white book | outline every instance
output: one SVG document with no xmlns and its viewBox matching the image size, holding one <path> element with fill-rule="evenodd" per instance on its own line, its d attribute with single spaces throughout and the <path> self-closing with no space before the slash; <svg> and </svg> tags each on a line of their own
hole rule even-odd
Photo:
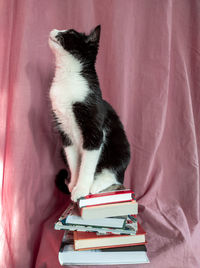
<svg viewBox="0 0 200 268">
<path fill-rule="evenodd" d="M 130 201 L 132 200 L 134 195 L 133 191 L 129 189 L 124 189 L 126 190 L 119 190 L 108 192 L 99 193 L 95 194 L 90 194 L 86 196 L 81 198 L 78 200 L 78 204 L 80 208 L 87 206 L 97 205 L 113 203 L 124 202 Z"/>
</svg>

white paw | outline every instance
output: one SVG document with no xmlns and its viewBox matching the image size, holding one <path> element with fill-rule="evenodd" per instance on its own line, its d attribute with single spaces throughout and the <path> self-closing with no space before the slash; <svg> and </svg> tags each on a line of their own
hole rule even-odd
<svg viewBox="0 0 200 268">
<path fill-rule="evenodd" d="M 102 172 L 96 175 L 92 185 L 90 189 L 90 193 L 93 194 L 98 193 L 109 187 L 113 184 L 118 184 L 118 181 L 117 181 L 114 173 L 106 169 L 103 169 Z"/>
<path fill-rule="evenodd" d="M 99 180 L 95 180 L 92 185 L 90 189 L 90 193 L 93 194 L 98 193 L 108 187 L 105 187 L 104 183 Z"/>
<path fill-rule="evenodd" d="M 71 200 L 75 202 L 80 198 L 85 196 L 89 194 L 89 187 L 88 187 L 84 185 L 79 184 L 77 185 L 73 188 L 73 189 L 71 193 Z"/>
</svg>

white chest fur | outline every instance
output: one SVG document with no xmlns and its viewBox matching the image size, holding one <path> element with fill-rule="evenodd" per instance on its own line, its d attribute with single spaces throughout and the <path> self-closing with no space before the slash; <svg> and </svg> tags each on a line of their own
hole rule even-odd
<svg viewBox="0 0 200 268">
<path fill-rule="evenodd" d="M 52 104 L 52 108 L 58 119 L 60 124 L 61 129 L 66 133 L 67 133 L 72 142 L 78 145 L 78 144 L 82 143 L 82 137 L 81 132 L 75 118 L 73 111 L 73 104 L 76 102 L 81 102 L 85 99 L 88 94 L 89 89 L 86 80 L 78 73 L 74 72 L 62 73 L 64 72 L 56 74 L 55 78 L 50 90 L 50 97 Z"/>
</svg>

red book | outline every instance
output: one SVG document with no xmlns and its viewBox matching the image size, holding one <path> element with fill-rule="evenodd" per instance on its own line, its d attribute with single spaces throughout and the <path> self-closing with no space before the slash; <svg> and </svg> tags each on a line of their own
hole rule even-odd
<svg viewBox="0 0 200 268">
<path fill-rule="evenodd" d="M 74 250 L 78 250 L 99 249 L 104 248 L 123 247 L 135 245 L 139 245 L 146 244 L 145 235 L 147 234 L 138 222 L 138 230 L 136 234 L 137 235 L 117 235 L 111 234 L 103 235 L 99 235 L 93 232 L 86 232 L 74 231 Z"/>
<path fill-rule="evenodd" d="M 78 205 L 81 209 L 82 207 L 98 205 L 109 204 L 123 202 L 131 201 L 133 198 L 133 191 L 129 189 L 125 190 L 121 190 L 108 192 L 93 194 L 91 194 L 79 199 L 78 204 Z"/>
</svg>

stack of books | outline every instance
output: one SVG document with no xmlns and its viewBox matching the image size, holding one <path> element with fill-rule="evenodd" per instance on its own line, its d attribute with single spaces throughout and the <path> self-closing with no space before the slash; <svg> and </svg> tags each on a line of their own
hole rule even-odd
<svg viewBox="0 0 200 268">
<path fill-rule="evenodd" d="M 148 263 L 149 261 L 146 250 L 146 233 L 138 222 L 137 220 L 138 208 L 138 204 L 135 199 L 134 194 L 131 190 L 120 190 L 111 192 L 89 195 L 81 199 L 76 203 L 71 203 L 59 219 L 55 224 L 55 230 L 65 230 L 59 253 L 59 261 L 61 265 L 92 265 L 127 264 Z"/>
</svg>

